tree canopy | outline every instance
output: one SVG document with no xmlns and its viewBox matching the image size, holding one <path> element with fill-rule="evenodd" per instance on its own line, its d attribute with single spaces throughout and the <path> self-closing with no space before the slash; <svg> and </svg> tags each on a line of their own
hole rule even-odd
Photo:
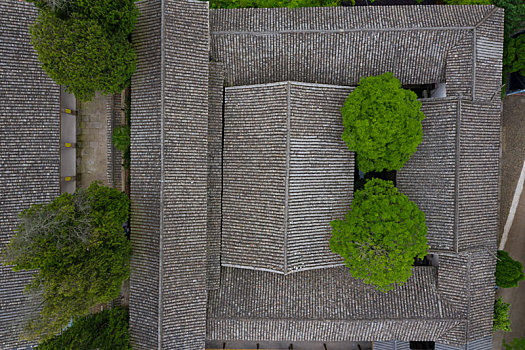
<svg viewBox="0 0 525 350">
<path fill-rule="evenodd" d="M 423 258 L 427 253 L 428 248 L 426 236 L 427 232 L 424 213 L 420 211 L 416 204 L 395 188 L 392 182 L 378 179 L 372 179 L 365 184 L 364 189 L 355 192 L 351 208 L 344 220 L 335 220 L 330 223 L 333 229 L 330 244 L 331 250 L 342 256 L 353 277 L 361 279 L 366 283 L 375 285 L 380 291 L 387 291 L 393 289 L 395 284 L 403 284 L 411 275 L 411 270 L 415 258 Z"/>
<path fill-rule="evenodd" d="M 521 29 L 525 28 L 525 2 L 522 0 L 491 0 L 491 3 L 494 5 L 505 9 L 505 35 L 507 39 L 516 32 Z"/>
<path fill-rule="evenodd" d="M 504 72 L 508 73 L 519 72 L 523 76 L 525 76 L 525 35 L 520 35 L 519 37 L 513 38 L 508 39 L 504 48 L 503 63 Z"/>
<path fill-rule="evenodd" d="M 32 281 L 26 288 L 30 295 L 40 303 L 41 310 L 33 315 L 27 315 L 28 321 L 23 337 L 30 340 L 34 339 L 49 338 L 66 326 L 72 318 L 87 314 L 90 308 L 99 303 L 109 302 L 118 296 L 123 281 L 129 277 L 130 270 L 129 265 L 131 249 L 130 242 L 124 235 L 122 225 L 129 217 L 129 201 L 125 193 L 94 183 L 88 189 L 80 189 L 73 195 L 66 193 L 58 197 L 50 203 L 33 205 L 20 214 L 21 222 L 2 257 L 4 263 L 14 265 L 13 270 L 35 270 Z"/>
<path fill-rule="evenodd" d="M 129 318 L 127 310 L 121 307 L 119 307 L 74 319 L 72 326 L 65 330 L 61 334 L 38 345 L 38 350 L 88 349 L 111 350 L 126 350 L 131 349 L 129 342 Z"/>
<path fill-rule="evenodd" d="M 502 288 L 508 288 L 517 287 L 519 282 L 525 279 L 524 269 L 522 263 L 513 259 L 507 252 L 502 250 L 498 250 L 497 255 L 498 259 L 496 269 L 496 285 Z"/>
<path fill-rule="evenodd" d="M 417 95 L 412 91 L 403 89 L 399 80 L 394 77 L 392 73 L 386 73 L 381 75 L 361 79 L 359 85 L 347 98 L 341 111 L 343 118 L 344 131 L 342 137 L 349 149 L 356 152 L 357 163 L 360 170 L 364 172 L 390 170 L 399 170 L 415 151 L 422 140 L 423 133 L 421 122 L 425 117 L 421 109 L 421 102 L 417 100 Z"/>
<path fill-rule="evenodd" d="M 136 56 L 129 41 L 129 37 L 134 27 L 138 11 L 135 6 L 133 0 L 73 0 L 66 2 L 61 2 L 62 7 L 52 8 L 43 1 L 36 2 L 40 9 L 39 15 L 30 30 L 31 34 L 31 41 L 45 72 L 58 84 L 63 85 L 80 100 L 90 100 L 96 92 L 113 93 L 119 92 L 128 85 L 132 74 L 135 70 Z"/>
</svg>

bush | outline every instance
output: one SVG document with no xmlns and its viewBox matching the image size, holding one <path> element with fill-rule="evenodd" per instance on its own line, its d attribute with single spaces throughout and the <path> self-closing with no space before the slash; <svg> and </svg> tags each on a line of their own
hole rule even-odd
<svg viewBox="0 0 525 350">
<path fill-rule="evenodd" d="M 23 337 L 29 340 L 49 338 L 65 327 L 73 317 L 86 315 L 91 307 L 99 303 L 109 302 L 118 296 L 123 281 L 129 277 L 130 243 L 123 233 L 122 225 L 129 217 L 129 200 L 125 194 L 117 190 L 94 183 L 88 189 L 78 189 L 75 195 L 64 193 L 48 204 L 34 205 L 20 213 L 21 222 L 2 257 L 4 263 L 14 265 L 13 271 L 37 269 L 30 284 L 26 286 L 26 291 L 36 298 L 41 300 L 42 308 L 40 312 L 30 316 Z"/>
<path fill-rule="evenodd" d="M 428 249 L 426 236 L 427 230 L 424 213 L 418 209 L 417 205 L 402 194 L 394 187 L 392 182 L 378 179 L 372 179 L 365 184 L 364 189 L 355 192 L 351 208 L 344 220 L 335 220 L 330 223 L 333 229 L 330 247 L 332 251 L 342 256 L 353 277 L 361 279 L 368 284 L 373 284 L 381 291 L 393 290 L 394 284 L 402 284 L 407 281 L 410 276 L 413 263 L 416 257 L 422 259 L 426 254 Z"/>
<path fill-rule="evenodd" d="M 525 350 L 525 338 L 521 337 L 523 338 L 514 338 L 511 342 L 510 344 L 507 344 L 505 340 L 503 340 L 503 346 L 504 346 L 506 350 Z"/>
<path fill-rule="evenodd" d="M 510 325 L 511 323 L 509 317 L 509 312 L 510 304 L 503 302 L 501 297 L 496 299 L 494 305 L 494 311 L 493 328 L 494 330 L 511 331 Z"/>
<path fill-rule="evenodd" d="M 125 125 L 121 126 L 114 129 L 112 137 L 112 141 L 115 147 L 119 150 L 123 152 L 130 146 L 130 130 L 129 126 Z"/>
<path fill-rule="evenodd" d="M 515 38 L 511 38 L 507 40 L 504 48 L 503 65 L 505 73 L 509 73 L 518 72 L 523 76 L 525 76 L 525 33 Z"/>
<path fill-rule="evenodd" d="M 71 349 L 80 350 L 84 349 L 89 350 L 93 349 L 106 350 L 126 350 L 131 349 L 129 342 L 129 317 L 126 309 L 118 307 L 75 319 L 72 326 L 57 336 L 44 342 L 38 346 L 38 350 L 54 350 Z"/>
<path fill-rule="evenodd" d="M 390 72 L 379 76 L 363 78 L 356 89 L 348 96 L 341 110 L 343 118 L 344 131 L 342 137 L 349 149 L 356 152 L 357 163 L 360 170 L 364 172 L 390 170 L 399 170 L 415 151 L 422 140 L 423 133 L 421 122 L 425 117 L 421 109 L 421 103 L 414 92 L 402 88 L 400 82 Z"/>
<path fill-rule="evenodd" d="M 210 0 L 209 3 L 210 8 L 218 9 L 219 8 L 269 8 L 286 7 L 290 8 L 307 7 L 315 7 L 340 6 L 340 0 Z"/>
<path fill-rule="evenodd" d="M 120 91 L 128 85 L 132 74 L 135 70 L 136 57 L 129 40 L 129 36 L 134 27 L 138 12 L 132 0 L 72 0 L 62 7 L 53 9 L 41 1 L 36 4 L 40 7 L 40 12 L 35 22 L 31 27 L 31 41 L 44 70 L 57 84 L 64 85 L 67 91 L 73 93 L 79 100 L 90 100 L 97 90 L 106 93 L 115 93 Z"/>
<path fill-rule="evenodd" d="M 127 124 L 116 128 L 113 130 L 112 141 L 115 147 L 123 153 L 123 166 L 129 169 L 130 157 L 130 128 Z"/>
<path fill-rule="evenodd" d="M 517 287 L 519 282 L 525 279 L 524 271 L 523 270 L 523 266 L 520 262 L 513 259 L 510 256 L 506 251 L 498 250 L 497 255 L 498 259 L 496 269 L 496 285 L 502 288 L 508 288 Z"/>
</svg>

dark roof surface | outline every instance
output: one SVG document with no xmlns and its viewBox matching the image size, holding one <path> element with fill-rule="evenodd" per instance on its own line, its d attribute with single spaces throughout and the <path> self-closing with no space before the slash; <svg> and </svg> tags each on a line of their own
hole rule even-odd
<svg viewBox="0 0 525 350">
<path fill-rule="evenodd" d="M 225 63 L 227 83 L 231 85 L 244 85 L 268 83 L 287 80 L 338 85 L 356 85 L 362 77 L 380 74 L 390 70 L 404 84 L 421 84 L 448 81 L 453 89 L 467 93 L 477 78 L 480 84 L 481 97 L 488 93 L 487 88 L 493 93 L 491 84 L 497 81 L 485 70 L 473 77 L 473 70 L 483 67 L 478 57 L 464 70 L 465 49 L 468 57 L 476 56 L 472 51 L 479 51 L 480 56 L 488 55 L 497 60 L 491 51 L 501 49 L 501 40 L 488 34 L 502 28 L 496 28 L 502 14 L 502 10 L 489 6 L 451 7 L 447 6 L 412 6 L 321 8 L 210 10 L 211 58 Z M 459 58 L 453 59 L 447 64 L 449 54 Z M 461 72 L 458 76 L 446 73 Z M 466 40 L 469 46 L 464 48 Z M 461 67 L 454 67 L 454 62 Z"/>
<path fill-rule="evenodd" d="M 492 6 L 441 6 L 211 10 L 194 1 L 177 1 L 178 10 L 172 11 L 173 0 L 140 2 L 142 14 L 134 38 L 140 65 L 132 83 L 138 97 L 132 109 L 132 146 L 136 155 L 132 157 L 133 234 L 135 254 L 131 287 L 131 336 L 138 349 L 167 348 L 202 349 L 205 340 L 436 340 L 442 346 L 462 346 L 467 343 L 488 350 L 492 329 L 499 156 L 499 117 L 503 11 Z M 446 82 L 447 98 L 423 100 L 425 139 L 405 168 L 398 172 L 398 186 L 427 213 L 431 250 L 440 260 L 437 268 L 417 268 L 407 285 L 382 295 L 356 281 L 341 267 L 327 267 L 340 262 L 328 249 L 330 215 L 344 215 L 350 204 L 353 182 L 353 156 L 344 157 L 339 110 L 345 97 L 361 77 L 392 71 L 405 84 Z M 223 64 L 226 88 L 223 127 L 219 121 L 221 73 L 208 65 L 208 57 Z M 219 134 L 224 127 L 223 178 L 219 178 Z M 217 213 L 218 182 L 223 182 L 222 219 Z M 208 287 L 208 304 L 202 299 Z"/>
<path fill-rule="evenodd" d="M 223 270 L 220 290 L 209 294 L 208 339 L 281 340 L 308 340 L 323 339 L 328 341 L 393 339 L 406 340 L 433 340 L 458 345 L 491 335 L 492 329 L 492 310 L 496 244 L 499 154 L 499 105 L 450 97 L 422 100 L 424 138 L 417 151 L 397 175 L 397 186 L 426 213 L 430 251 L 440 255 L 436 295 L 417 289 L 425 284 L 418 277 L 392 294 L 367 295 L 350 276 L 346 269 L 327 269 L 288 278 L 270 273 L 228 268 Z M 310 268 L 323 267 L 322 259 L 329 257 L 330 217 L 323 216 L 323 207 L 344 216 L 351 198 L 343 198 L 345 193 L 351 196 L 354 184 L 341 182 L 344 177 L 332 164 L 342 165 L 340 169 L 353 170 L 353 157 L 332 160 L 338 148 L 342 155 L 348 148 L 340 141 L 341 127 L 339 110 L 351 88 L 287 82 L 274 84 L 227 88 L 225 104 L 225 130 L 224 215 L 222 265 L 264 270 L 272 256 L 277 263 L 282 263 L 283 245 L 285 257 L 303 254 L 301 263 Z M 356 322 L 366 320 L 388 323 L 388 332 L 363 330 Z M 261 227 L 257 213 L 268 219 L 269 206 L 263 200 L 275 201 L 275 223 Z M 290 100 L 290 160 L 286 159 L 286 99 Z M 325 202 L 331 183 L 335 185 L 342 201 L 338 211 L 336 205 Z M 404 322 L 389 323 L 393 320 L 428 320 L 427 328 L 407 328 Z M 279 149 L 280 161 L 271 153 L 263 153 L 269 139 Z M 306 193 L 312 196 L 300 201 L 299 211 L 294 210 L 294 193 L 300 198 Z M 323 173 L 315 172 L 318 154 L 328 163 L 322 163 Z M 293 164 L 293 156 L 298 154 L 298 169 L 291 166 L 288 174 L 286 162 Z M 281 180 L 275 190 L 268 185 L 277 175 Z M 280 139 L 272 139 L 271 127 L 279 131 Z M 328 327 L 325 322 L 353 321 Z M 288 208 L 288 228 L 281 225 Z M 287 175 L 289 179 L 288 204 L 285 200 Z M 328 175 L 333 176 L 334 182 L 322 182 Z M 299 133 L 294 127 L 294 121 L 301 125 Z M 296 234 L 298 246 L 290 245 Z M 258 168 L 262 160 L 271 164 Z M 233 223 L 248 224 L 237 229 Z M 247 194 L 256 187 L 255 197 Z M 272 228 L 273 236 L 268 236 L 268 228 Z M 383 295 L 385 299 L 377 299 L 373 295 Z M 354 178 L 350 170 L 346 178 Z M 440 314 L 431 313 L 439 307 Z M 266 107 L 270 101 L 275 108 Z M 294 145 L 301 145 L 294 153 Z M 300 225 L 292 223 L 296 217 Z M 293 109 L 297 102 L 301 108 Z M 361 292 L 362 301 L 357 296 Z"/>
<path fill-rule="evenodd" d="M 353 191 L 353 156 L 341 139 L 342 127 L 339 109 L 352 89 L 347 87 L 326 86 L 289 82 L 267 85 L 227 88 L 225 93 L 224 160 L 222 248 L 222 265 L 267 270 L 286 273 L 307 269 L 333 266 L 342 264 L 341 258 L 329 250 L 328 243 L 331 233 L 330 220 L 343 218 L 349 207 Z"/>
<path fill-rule="evenodd" d="M 208 133 L 208 176 L 207 221 L 207 276 L 208 282 L 207 287 L 209 290 L 218 288 L 220 280 L 220 256 L 222 213 L 222 157 L 223 113 L 222 109 L 224 94 L 224 68 L 222 64 L 217 62 L 210 62 L 208 100 L 209 104 Z"/>
<path fill-rule="evenodd" d="M 133 347 L 139 349 L 203 349 L 205 340 L 206 302 L 207 186 L 208 89 L 209 84 L 208 4 L 200 1 L 148 1 L 138 3 L 141 14 L 132 38 L 139 57 L 137 71 L 132 77 L 131 146 L 133 150 L 131 158 L 132 241 L 133 247 L 130 306 L 130 334 Z"/>
<path fill-rule="evenodd" d="M 321 339 L 326 341 L 367 340 L 391 339 L 397 337 L 415 340 L 424 338 L 437 339 L 462 322 L 460 314 L 439 295 L 437 287 L 437 272 L 435 267 L 415 267 L 412 276 L 406 284 L 388 293 L 382 293 L 351 277 L 346 268 L 336 267 L 298 272 L 287 276 L 270 272 L 226 268 L 222 268 L 221 287 L 218 291 L 210 291 L 208 313 L 208 339 L 229 339 L 268 340 L 312 341 Z"/>
<path fill-rule="evenodd" d="M 493 249 L 496 244 L 496 235 L 498 220 L 498 197 L 500 126 L 500 105 L 483 102 L 471 101 L 452 97 L 444 99 L 424 99 L 422 109 L 426 116 L 423 122 L 424 141 L 418 146 L 418 150 L 397 174 L 397 187 L 417 204 L 425 214 L 429 230 L 428 235 L 430 250 L 435 252 L 444 251 L 457 252 L 487 246 Z"/>
<path fill-rule="evenodd" d="M 29 26 L 36 17 L 37 11 L 33 4 L 11 0 L 0 1 L 0 178 L 0 251 L 4 249 L 18 224 L 18 214 L 32 204 L 47 202 L 59 195 L 60 187 L 59 167 L 60 163 L 60 88 L 52 82 L 42 70 L 30 43 Z M 23 292 L 24 287 L 31 279 L 31 272 L 12 272 L 10 267 L 0 265 L 0 348 L 9 349 L 26 346 L 26 342 L 19 342 L 19 336 L 25 317 L 34 306 L 28 305 L 26 296 Z"/>
</svg>

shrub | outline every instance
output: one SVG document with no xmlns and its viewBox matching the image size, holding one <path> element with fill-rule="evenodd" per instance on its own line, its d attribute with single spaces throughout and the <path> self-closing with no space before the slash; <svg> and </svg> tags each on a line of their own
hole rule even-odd
<svg viewBox="0 0 525 350">
<path fill-rule="evenodd" d="M 126 309 L 118 307 L 75 319 L 72 326 L 57 336 L 44 342 L 38 346 L 38 350 L 84 349 L 114 350 L 115 349 L 124 350 L 131 349 L 129 342 L 129 317 Z"/>
<path fill-rule="evenodd" d="M 394 284 L 403 284 L 411 275 L 411 271 L 415 256 L 422 259 L 426 254 L 428 248 L 426 236 L 427 230 L 424 213 L 418 209 L 417 205 L 402 194 L 394 187 L 392 182 L 378 179 L 372 179 L 365 184 L 364 189 L 355 192 L 351 208 L 344 220 L 335 220 L 330 223 L 333 229 L 330 244 L 331 250 L 342 256 L 353 277 L 361 279 L 368 284 L 373 284 L 381 291 L 393 290 Z"/>
<path fill-rule="evenodd" d="M 511 38 L 507 40 L 504 49 L 503 63 L 504 71 L 507 73 L 519 72 L 523 76 L 525 76 L 525 33 L 515 38 Z"/>
<path fill-rule="evenodd" d="M 113 130 L 112 141 L 115 147 L 123 153 L 123 166 L 128 169 L 130 164 L 130 128 L 127 124 L 116 128 Z"/>
<path fill-rule="evenodd" d="M 504 346 L 506 350 L 525 350 L 525 338 L 521 337 L 523 338 L 515 338 L 510 342 L 512 343 L 507 344 L 505 340 L 503 340 L 503 346 Z"/>
<path fill-rule="evenodd" d="M 510 325 L 511 323 L 509 317 L 509 312 L 510 304 L 503 302 L 501 297 L 496 299 L 494 305 L 494 311 L 493 328 L 494 330 L 511 331 Z"/>
<path fill-rule="evenodd" d="M 74 196 L 65 192 L 50 203 L 33 205 L 20 214 L 21 222 L 2 257 L 4 263 L 14 265 L 13 270 L 35 270 L 31 283 L 25 288 L 34 298 L 41 299 L 42 308 L 40 312 L 30 316 L 23 337 L 29 340 L 51 337 L 65 327 L 72 318 L 87 314 L 90 308 L 99 303 L 109 302 L 118 296 L 122 282 L 129 277 L 130 242 L 123 233 L 122 225 L 129 217 L 129 200 L 125 194 L 117 190 L 94 183 L 87 189 L 78 189 Z"/>
<path fill-rule="evenodd" d="M 341 110 L 343 118 L 344 131 L 342 137 L 349 149 L 356 152 L 357 162 L 359 169 L 364 172 L 390 170 L 399 170 L 415 151 L 422 140 L 423 133 L 421 122 L 425 117 L 420 109 L 421 103 L 414 92 L 402 88 L 400 82 L 390 72 L 379 76 L 363 78 L 356 89 L 348 96 Z"/>
<path fill-rule="evenodd" d="M 129 126 L 125 125 L 121 126 L 114 129 L 112 137 L 112 141 L 115 147 L 119 150 L 123 152 L 125 152 L 130 145 L 130 130 Z"/>
<path fill-rule="evenodd" d="M 290 8 L 307 7 L 315 7 L 340 6 L 340 0 L 210 0 L 209 3 L 210 8 L 218 9 L 219 8 L 269 8 L 286 7 Z"/>
<path fill-rule="evenodd" d="M 498 259 L 496 269 L 496 285 L 503 288 L 508 288 L 517 287 L 519 282 L 525 279 L 523 268 L 521 262 L 514 260 L 507 252 L 502 250 L 498 250 L 497 255 Z"/>
</svg>

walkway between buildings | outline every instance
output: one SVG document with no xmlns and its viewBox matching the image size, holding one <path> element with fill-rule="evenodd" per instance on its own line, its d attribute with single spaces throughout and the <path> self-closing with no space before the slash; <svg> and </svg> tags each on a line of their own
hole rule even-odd
<svg viewBox="0 0 525 350">
<path fill-rule="evenodd" d="M 514 95 L 506 98 L 504 102 L 503 125 L 502 189 L 506 188 L 505 182 L 510 181 L 515 188 L 519 174 L 514 173 L 511 179 L 506 178 L 506 159 L 513 158 L 520 161 L 513 161 L 521 167 L 525 159 L 525 150 L 523 149 L 525 142 L 525 95 Z M 493 342 L 493 347 L 495 350 L 504 349 L 502 345 L 503 338 L 508 342 L 517 337 L 525 337 L 525 282 L 521 281 L 519 287 L 506 289 L 498 289 L 497 296 L 503 297 L 503 301 L 511 303 L 510 312 L 511 326 L 512 332 L 503 332 L 499 331 L 494 333 Z M 516 208 L 516 213 L 508 234 L 504 249 L 515 259 L 525 263 L 525 191 L 523 191 Z M 503 208 L 511 206 L 503 204 Z"/>
</svg>

